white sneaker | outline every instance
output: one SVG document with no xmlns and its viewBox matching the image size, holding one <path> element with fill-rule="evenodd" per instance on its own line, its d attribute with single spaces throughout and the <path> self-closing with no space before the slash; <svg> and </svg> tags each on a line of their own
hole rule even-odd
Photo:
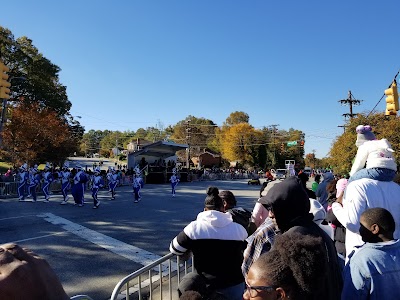
<svg viewBox="0 0 400 300">
<path fill-rule="evenodd" d="M 93 208 L 93 209 L 97 209 L 99 207 L 100 203 L 100 200 Z"/>
<path fill-rule="evenodd" d="M 25 201 L 23 197 L 19 197 L 19 202 L 24 202 Z"/>
<path fill-rule="evenodd" d="M 175 197 L 175 194 L 172 194 L 172 197 Z"/>
<path fill-rule="evenodd" d="M 49 202 L 49 199 L 46 199 L 42 202 L 47 203 Z"/>
<path fill-rule="evenodd" d="M 61 202 L 60 205 L 66 205 L 67 204 L 67 200 L 66 202 L 65 200 Z"/>
</svg>

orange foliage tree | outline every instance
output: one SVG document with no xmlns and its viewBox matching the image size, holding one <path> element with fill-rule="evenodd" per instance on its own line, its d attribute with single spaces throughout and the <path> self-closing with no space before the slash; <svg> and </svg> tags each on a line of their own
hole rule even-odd
<svg viewBox="0 0 400 300">
<path fill-rule="evenodd" d="M 40 163 L 48 161 L 59 165 L 69 154 L 75 150 L 77 144 L 76 139 L 67 122 L 64 118 L 59 116 L 55 111 L 40 107 L 39 104 L 27 104 L 21 103 L 12 109 L 11 116 L 2 133 L 3 139 L 3 156 L 8 158 L 15 164 L 23 162 L 34 163 Z"/>
</svg>

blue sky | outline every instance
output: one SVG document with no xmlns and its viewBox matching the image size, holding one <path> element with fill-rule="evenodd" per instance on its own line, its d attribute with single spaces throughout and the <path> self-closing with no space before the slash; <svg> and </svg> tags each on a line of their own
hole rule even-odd
<svg viewBox="0 0 400 300">
<path fill-rule="evenodd" d="M 400 42 L 398 36 L 399 1 L 298 1 L 294 0 L 280 1 L 255 0 L 249 1 L 216 0 L 110 1 L 95 0 L 45 1 L 18 0 L 2 2 L 1 26 L 9 28 L 16 37 L 27 36 L 44 55 L 61 68 L 60 80 L 66 87 L 72 106 L 71 114 L 81 116 L 80 122 L 86 129 L 135 130 L 162 123 L 164 127 L 175 124 L 189 115 L 210 119 L 219 125 L 234 111 L 243 111 L 250 115 L 250 122 L 255 128 L 279 123 L 279 128 L 287 130 L 292 127 L 306 133 L 305 152 L 309 153 L 314 149 L 318 158 L 326 156 L 335 137 L 344 131 L 336 126 L 345 124 L 342 114 L 349 112 L 349 108 L 339 104 L 338 100 L 347 98 L 349 89 L 356 98 L 364 100 L 360 106 L 354 108 L 354 112 L 369 112 L 379 100 L 399 69 L 398 54 Z M 384 99 L 377 107 L 377 111 L 385 111 Z"/>
</svg>

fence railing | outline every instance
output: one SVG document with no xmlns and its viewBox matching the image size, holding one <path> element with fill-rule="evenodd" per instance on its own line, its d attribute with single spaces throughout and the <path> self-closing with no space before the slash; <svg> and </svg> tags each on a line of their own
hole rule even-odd
<svg viewBox="0 0 400 300">
<path fill-rule="evenodd" d="M 199 179 L 199 180 L 203 181 L 212 180 L 227 180 L 244 179 L 248 179 L 252 176 L 248 176 L 250 175 L 246 173 L 241 173 L 237 174 L 233 173 L 210 173 L 206 174 L 202 174 Z"/>
<path fill-rule="evenodd" d="M 139 300 L 143 299 L 143 297 L 150 300 L 155 299 L 170 299 L 168 300 L 176 299 L 177 292 L 177 288 L 182 276 L 186 275 L 190 269 L 194 271 L 193 260 L 193 255 L 188 261 L 182 261 L 179 256 L 170 253 L 148 265 L 143 267 L 127 276 L 118 282 L 113 291 L 110 300 L 119 300 L 124 299 L 129 300 L 131 296 L 136 293 Z M 172 298 L 174 294 L 176 298 Z"/>
</svg>

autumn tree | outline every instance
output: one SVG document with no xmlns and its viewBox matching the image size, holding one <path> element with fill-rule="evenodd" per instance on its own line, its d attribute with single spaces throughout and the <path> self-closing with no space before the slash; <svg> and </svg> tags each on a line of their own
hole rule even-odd
<svg viewBox="0 0 400 300">
<path fill-rule="evenodd" d="M 259 130 L 258 133 L 250 124 L 246 123 L 240 123 L 225 129 L 218 138 L 221 144 L 221 148 L 223 156 L 227 159 L 231 161 L 239 161 L 243 165 L 250 165 L 252 166 L 257 163 L 257 159 L 258 147 L 260 145 L 262 134 Z"/>
<path fill-rule="evenodd" d="M 37 104 L 17 105 L 12 111 L 11 117 L 2 134 L 4 147 L 3 156 L 11 160 L 14 164 L 22 162 L 37 163 L 48 161 L 59 165 L 65 158 L 76 150 L 77 143 L 71 129 L 66 122 L 59 118 L 56 112 L 46 108 L 42 108 Z"/>
<path fill-rule="evenodd" d="M 71 107 L 71 103 L 68 99 L 66 92 L 66 87 L 59 82 L 59 72 L 62 70 L 41 54 L 30 39 L 26 37 L 22 37 L 15 39 L 11 32 L 7 28 L 0 27 L 1 51 L 2 60 L 10 69 L 9 73 L 10 78 L 24 78 L 24 80 L 16 80 L 12 81 L 12 94 L 11 101 L 23 98 L 25 104 L 37 103 L 41 107 L 49 108 L 54 111 L 60 116 L 64 116 L 69 113 Z"/>
<path fill-rule="evenodd" d="M 15 128 L 7 125 L 11 122 L 16 122 L 21 125 L 27 124 L 22 120 L 18 121 L 19 117 L 23 118 L 24 112 L 31 108 L 36 110 L 31 114 L 55 112 L 51 116 L 58 119 L 57 124 L 63 124 L 68 127 L 68 132 L 71 136 L 68 137 L 70 144 L 66 145 L 65 151 L 58 152 L 64 154 L 71 151 L 68 149 L 77 149 L 79 141 L 82 137 L 84 130 L 80 124 L 70 113 L 71 103 L 68 99 L 65 86 L 60 83 L 59 76 L 60 68 L 45 57 L 39 51 L 33 44 L 32 40 L 26 37 L 15 38 L 9 29 L 0 27 L 0 48 L 1 58 L 6 65 L 10 68 L 9 74 L 11 83 L 11 97 L 8 103 L 10 112 L 5 115 L 11 117 L 4 130 Z M 42 157 L 43 161 L 52 160 L 59 156 L 51 151 L 45 151 L 37 149 L 39 153 L 27 155 L 30 157 L 35 157 L 40 158 L 44 152 L 50 155 L 47 157 Z M 48 130 L 46 140 L 56 140 L 58 137 L 56 130 Z M 22 151 L 18 145 L 19 141 L 16 141 L 14 151 Z M 5 136 L 12 137 L 16 132 L 4 133 Z M 33 153 L 36 149 L 34 145 L 28 150 Z M 54 137 L 50 137 L 53 131 Z M 11 154 L 14 155 L 18 154 L 15 152 Z M 14 108 L 16 112 L 14 115 Z"/>
<path fill-rule="evenodd" d="M 215 135 L 215 130 L 216 124 L 211 120 L 203 118 L 198 118 L 190 115 L 183 120 L 178 122 L 173 128 L 173 133 L 170 137 L 174 142 L 182 144 L 189 144 L 190 146 L 191 156 L 197 156 L 206 148 L 208 148 L 209 143 L 214 139 Z M 184 150 L 178 152 L 178 155 L 181 160 L 185 159 L 186 154 Z"/>
<path fill-rule="evenodd" d="M 242 123 L 249 123 L 249 116 L 247 113 L 240 111 L 234 111 L 236 112 L 232 112 L 227 118 L 224 124 L 226 126 L 231 126 Z"/>
</svg>

